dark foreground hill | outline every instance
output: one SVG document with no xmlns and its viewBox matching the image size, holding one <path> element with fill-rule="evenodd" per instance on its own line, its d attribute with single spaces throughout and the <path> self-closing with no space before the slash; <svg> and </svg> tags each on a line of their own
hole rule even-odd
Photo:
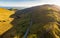
<svg viewBox="0 0 60 38">
<path fill-rule="evenodd" d="M 33 38 L 32 36 L 34 36 L 35 35 L 37 38 L 60 38 L 60 25 L 59 22 L 60 22 L 60 16 L 59 16 L 60 14 L 59 13 L 60 13 L 60 9 L 59 9 L 60 7 L 55 5 L 41 5 L 41 6 L 35 6 L 35 7 L 28 8 L 23 10 L 19 10 L 15 12 L 15 14 L 11 15 L 11 17 L 13 17 L 14 19 L 11 23 L 14 25 L 14 27 L 17 31 L 18 34 L 22 34 L 23 37 L 26 33 L 27 32 L 28 35 L 27 36 L 28 36 L 28 38 Z M 27 31 L 28 30 L 28 31 Z"/>
</svg>

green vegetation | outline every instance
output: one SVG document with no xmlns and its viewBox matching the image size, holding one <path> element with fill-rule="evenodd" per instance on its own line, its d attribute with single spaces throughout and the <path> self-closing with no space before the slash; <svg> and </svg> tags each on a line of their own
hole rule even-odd
<svg viewBox="0 0 60 38">
<path fill-rule="evenodd" d="M 18 10 L 18 11 L 17 10 L 15 14 L 12 14 L 13 15 L 13 19 L 10 16 L 9 21 L 7 23 L 9 22 L 9 24 L 11 24 L 13 27 L 14 30 L 11 31 L 14 32 L 16 31 L 15 35 L 11 35 L 11 37 L 14 37 L 14 38 L 23 38 L 25 34 L 27 29 L 29 27 L 31 23 L 30 22 L 32 21 L 32 25 L 31 25 L 31 28 L 29 29 L 29 32 L 27 38 L 60 38 L 60 34 L 59 34 L 60 33 L 60 24 L 58 22 L 60 22 L 60 17 L 59 17 L 60 15 L 59 15 L 59 12 L 60 12 L 59 10 L 57 10 L 58 8 L 55 9 L 55 7 L 53 7 L 53 5 L 42 5 L 42 6 L 36 6 L 36 7 L 28 8 L 23 10 Z M 5 20 L 3 22 L 5 23 Z M 9 13 L 9 14 L 11 14 Z M 16 15 L 14 16 L 14 15 Z M 31 20 L 31 19 L 33 19 Z M 10 22 L 12 22 L 10 23 Z M 2 25 L 0 24 L 0 25 Z M 16 30 L 14 31 L 14 30 Z M 25 11 L 25 12 L 24 12 Z M 4 17 L 5 18 L 5 17 Z M 16 17 L 17 17 L 17 18 Z M 1 19 L 1 18 L 0 18 Z M 3 19 L 3 18 L 2 18 Z"/>
<path fill-rule="evenodd" d="M 21 34 L 22 33 L 22 36 L 24 36 L 24 35 L 28 27 L 29 27 L 30 24 L 30 21 L 32 17 L 32 22 L 33 22 L 31 28 L 30 28 L 30 32 L 29 31 L 28 38 L 33 38 L 35 34 L 35 38 L 59 38 L 60 37 L 60 35 L 58 34 L 60 32 L 58 26 L 60 25 L 58 23 L 59 22 L 59 11 L 56 10 L 55 9 L 52 9 L 53 8 L 48 6 L 47 7 L 46 6 L 44 7 L 44 6 L 39 9 L 34 9 L 35 11 L 32 10 L 32 12 L 30 13 L 29 12 L 20 15 L 21 18 L 20 19 L 16 19 L 16 23 L 18 21 L 18 22 L 15 28 L 16 28 L 17 32 L 20 32 L 18 34 L 20 33 Z M 46 8 L 45 7 L 46 7 Z M 17 28 L 16 27 L 17 27 Z"/>
<path fill-rule="evenodd" d="M 59 21 L 59 12 L 55 10 L 50 7 L 45 8 L 47 9 L 41 9 L 43 10 L 39 9 L 42 11 L 36 11 L 38 10 L 35 11 L 31 10 L 34 12 L 23 14 L 19 15 L 22 17 L 20 19 L 16 19 L 17 22 L 18 20 L 18 23 L 16 27 L 17 27 L 16 30 L 19 31 L 18 35 L 20 33 L 21 35 L 21 32 L 23 37 L 25 33 L 30 24 L 30 21 L 32 17 L 32 21 L 33 23 L 30 29 L 30 31 L 28 35 L 28 38 L 33 38 L 35 34 L 35 37 L 38 38 L 44 38 L 42 37 L 47 38 L 60 38 L 58 37 L 59 33 L 58 35 L 54 32 L 57 32 L 58 34 L 59 31 L 58 28 L 59 30 L 57 21 Z M 56 31 L 57 29 L 58 31 Z M 31 16 L 31 14 L 32 14 L 32 15 Z M 54 35 L 54 33 L 55 33 L 55 34 Z M 30 34 L 31 34 L 31 35 L 30 36 Z"/>
</svg>

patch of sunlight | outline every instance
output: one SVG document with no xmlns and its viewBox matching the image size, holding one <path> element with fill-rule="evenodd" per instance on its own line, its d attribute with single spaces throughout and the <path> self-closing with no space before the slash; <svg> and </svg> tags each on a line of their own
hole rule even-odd
<svg viewBox="0 0 60 38">
<path fill-rule="evenodd" d="M 60 37 L 56 35 L 55 31 L 53 31 L 53 34 L 55 38 L 59 38 Z"/>
<path fill-rule="evenodd" d="M 49 8 L 48 6 L 48 10 L 51 10 L 50 6 Z"/>
<path fill-rule="evenodd" d="M 1 35 L 13 27 L 13 25 L 9 23 L 15 18 L 10 18 L 11 15 L 14 14 L 14 11 L 9 11 L 9 10 L 4 8 L 0 8 L 0 35 Z"/>
<path fill-rule="evenodd" d="M 30 34 L 29 33 L 28 38 L 37 38 L 37 35 L 35 34 Z"/>
</svg>

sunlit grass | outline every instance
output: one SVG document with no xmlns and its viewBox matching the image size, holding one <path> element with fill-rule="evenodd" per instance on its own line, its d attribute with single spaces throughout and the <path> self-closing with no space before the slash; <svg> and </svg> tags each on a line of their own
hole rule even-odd
<svg viewBox="0 0 60 38">
<path fill-rule="evenodd" d="M 10 11 L 4 8 L 0 8 L 0 35 L 1 35 L 7 31 L 14 26 L 13 25 L 9 23 L 14 19 L 9 17 L 11 16 L 10 15 L 14 13 L 14 11 Z"/>
</svg>

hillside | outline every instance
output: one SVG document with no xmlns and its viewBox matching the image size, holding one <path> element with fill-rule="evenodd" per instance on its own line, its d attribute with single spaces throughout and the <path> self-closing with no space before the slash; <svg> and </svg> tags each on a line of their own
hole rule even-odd
<svg viewBox="0 0 60 38">
<path fill-rule="evenodd" d="M 0 8 L 0 35 L 1 35 L 13 27 L 14 26 L 9 23 L 13 20 L 13 18 L 8 17 L 15 12 L 14 11 L 10 11 L 4 8 Z"/>
<path fill-rule="evenodd" d="M 13 37 L 13 38 L 22 38 L 22 37 L 26 37 L 27 36 L 27 38 L 60 38 L 60 34 L 59 34 L 60 33 L 60 24 L 59 23 L 60 23 L 60 9 L 59 9 L 59 6 L 56 5 L 49 5 L 49 4 L 46 4 L 46 5 L 35 6 L 35 7 L 27 8 L 22 10 L 18 10 L 15 13 L 14 11 L 7 10 L 8 9 L 0 8 L 1 11 L 0 11 L 0 14 L 1 16 L 0 16 L 0 23 L 1 24 L 0 27 L 2 27 L 2 28 L 0 28 L 1 30 L 0 30 L 0 35 L 2 35 L 3 33 L 5 33 L 3 36 L 4 36 L 3 38 L 7 38 L 7 37 L 12 38 Z M 5 31 L 2 31 L 2 30 L 5 30 Z M 13 30 L 11 28 L 13 28 Z M 6 31 L 7 33 L 5 33 Z M 16 32 L 15 32 L 16 29 Z M 2 32 L 4 32 L 2 33 Z M 6 27 L 5 27 L 6 26 Z M 9 29 L 10 29 L 10 30 Z M 9 30 L 9 31 L 8 31 Z"/>
<path fill-rule="evenodd" d="M 12 15 L 11 17 L 13 17 L 15 19 L 11 23 L 17 27 L 19 27 L 15 29 L 20 29 L 18 30 L 20 33 L 23 33 L 24 36 L 25 32 L 28 32 L 26 31 L 28 26 L 29 27 L 31 25 L 31 27 L 30 27 L 30 31 L 28 35 L 28 37 L 32 38 L 31 35 L 33 36 L 35 35 L 35 36 L 38 35 L 37 37 L 39 38 L 43 38 L 42 36 L 44 36 L 44 38 L 59 38 L 60 36 L 59 36 L 60 29 L 59 29 L 59 23 L 58 22 L 60 22 L 60 15 L 59 15 L 59 12 L 60 12 L 59 6 L 56 6 L 56 5 L 48 5 L 47 3 L 46 5 L 37 6 L 29 8 L 23 10 L 19 10 L 15 12 L 15 14 Z M 31 22 L 31 19 L 32 19 L 32 26 L 30 22 Z M 50 31 L 47 33 L 48 30 Z M 49 35 L 47 36 L 47 34 Z M 30 34 L 32 34 L 30 35 Z M 16 23 L 16 24 L 15 24 Z M 17 26 L 16 25 L 17 25 Z M 56 32 L 56 33 L 55 33 Z M 46 34 L 45 33 L 46 33 Z M 52 34 L 52 35 L 51 35 Z M 45 35 L 45 36 L 44 36 Z"/>
</svg>

